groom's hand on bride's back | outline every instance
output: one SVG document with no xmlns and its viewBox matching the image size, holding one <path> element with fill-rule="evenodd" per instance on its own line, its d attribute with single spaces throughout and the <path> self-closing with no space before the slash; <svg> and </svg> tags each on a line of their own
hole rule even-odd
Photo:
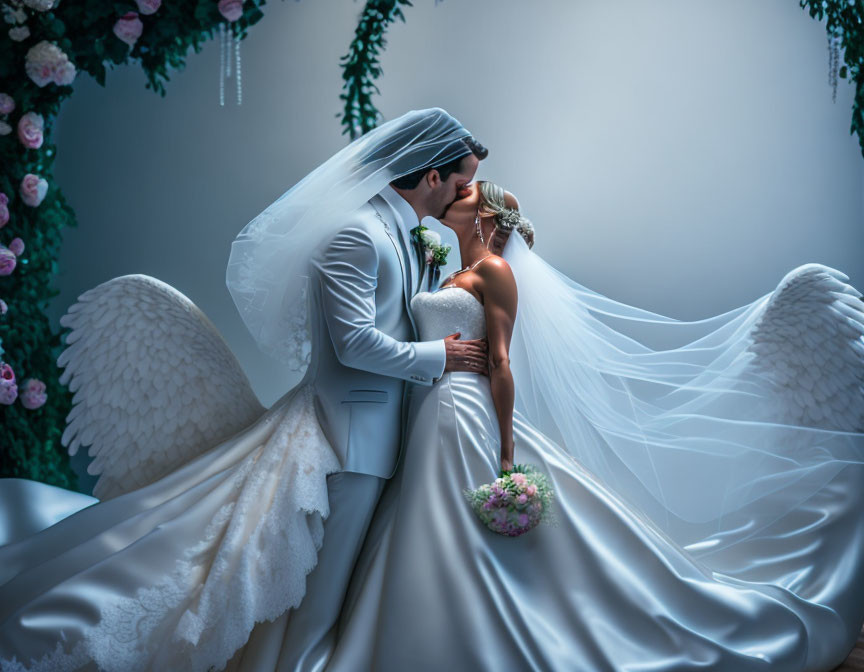
<svg viewBox="0 0 864 672">
<path fill-rule="evenodd" d="M 458 340 L 462 333 L 455 333 L 445 337 L 446 364 L 444 372 L 457 371 L 479 373 L 488 376 L 488 345 L 486 339 L 464 340 Z"/>
</svg>

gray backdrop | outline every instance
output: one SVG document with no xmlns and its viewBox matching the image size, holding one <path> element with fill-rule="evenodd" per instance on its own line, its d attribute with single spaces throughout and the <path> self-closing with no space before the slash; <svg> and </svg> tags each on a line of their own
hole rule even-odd
<svg viewBox="0 0 864 672">
<path fill-rule="evenodd" d="M 389 32 L 379 106 L 387 119 L 416 108 L 441 106 L 457 117 L 491 150 L 477 177 L 492 179 L 514 192 L 537 229 L 536 251 L 579 282 L 616 299 L 681 319 L 698 319 L 730 310 L 772 290 L 787 272 L 801 263 L 818 262 L 841 269 L 864 291 L 864 166 L 856 137 L 849 134 L 853 89 L 842 79 L 832 104 L 825 30 L 792 0 L 754 3 L 748 0 L 579 2 L 570 0 L 419 0 Z M 57 179 L 78 214 L 80 228 L 66 230 L 52 315 L 54 323 L 81 292 L 116 275 L 146 273 L 174 285 L 204 310 L 225 336 L 266 406 L 295 384 L 297 377 L 256 350 L 224 285 L 224 271 L 232 239 L 253 216 L 347 142 L 339 124 L 341 75 L 338 58 L 346 53 L 363 3 L 352 0 L 269 1 L 263 18 L 242 45 L 243 105 L 235 104 L 233 79 L 227 81 L 226 107 L 218 106 L 218 44 L 214 41 L 189 57 L 186 70 L 173 74 L 165 99 L 144 88 L 144 76 L 134 65 L 109 73 L 106 89 L 82 74 L 58 121 Z"/>
</svg>

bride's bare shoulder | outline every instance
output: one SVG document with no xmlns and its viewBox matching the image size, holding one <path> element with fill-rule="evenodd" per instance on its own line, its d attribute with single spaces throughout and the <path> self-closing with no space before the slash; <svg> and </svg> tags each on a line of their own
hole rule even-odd
<svg viewBox="0 0 864 672">
<path fill-rule="evenodd" d="M 488 257 L 477 267 L 476 271 L 483 281 L 483 293 L 487 298 L 504 305 L 515 305 L 517 298 L 517 291 L 515 278 L 508 262 L 498 255 L 493 254 Z"/>
<path fill-rule="evenodd" d="M 508 278 L 513 279 L 513 274 L 509 264 L 503 257 L 495 254 L 491 254 L 484 258 L 482 262 L 475 271 L 485 279 L 496 280 L 505 280 Z"/>
</svg>

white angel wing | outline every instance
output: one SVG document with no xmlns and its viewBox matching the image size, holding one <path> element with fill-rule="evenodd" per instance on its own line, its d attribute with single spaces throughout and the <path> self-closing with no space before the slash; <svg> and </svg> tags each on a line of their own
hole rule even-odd
<svg viewBox="0 0 864 672">
<path fill-rule="evenodd" d="M 751 364 L 778 383 L 778 406 L 783 415 L 780 422 L 844 431 L 864 431 L 864 303 L 861 292 L 845 282 L 849 277 L 837 270 L 817 263 L 808 263 L 793 269 L 781 281 L 766 305 L 762 315 L 754 325 L 751 334 L 753 342 L 748 348 L 757 355 Z"/>
<path fill-rule="evenodd" d="M 104 500 L 149 484 L 245 428 L 264 412 L 235 356 L 211 321 L 191 300 L 168 284 L 147 275 L 134 274 L 113 278 L 81 294 L 59 323 L 71 329 L 57 363 L 65 369 L 60 379 L 74 393 L 73 403 L 61 441 L 73 456 L 80 446 L 91 446 L 89 454 L 95 457 L 87 472 L 101 475 L 94 489 L 94 496 Z"/>
</svg>

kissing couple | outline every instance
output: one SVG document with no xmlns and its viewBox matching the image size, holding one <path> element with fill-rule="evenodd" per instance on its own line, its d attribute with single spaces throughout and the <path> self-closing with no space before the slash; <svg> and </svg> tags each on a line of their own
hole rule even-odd
<svg viewBox="0 0 864 672">
<path fill-rule="evenodd" d="M 79 393 L 63 441 L 95 448 L 99 501 L 70 500 L 59 522 L 16 531 L 0 549 L 0 663 L 5 670 L 376 671 L 427 670 L 831 670 L 849 654 L 864 620 L 863 403 L 864 306 L 842 272 L 813 262 L 791 270 L 773 291 L 739 308 L 703 320 L 681 321 L 616 301 L 578 283 L 549 265 L 533 250 L 535 231 L 512 192 L 474 175 L 489 152 L 456 119 L 440 108 L 411 111 L 359 137 L 301 180 L 244 227 L 232 245 L 226 285 L 260 349 L 306 375 L 268 410 L 259 406 L 242 371 L 206 316 L 178 291 L 146 275 L 121 276 L 88 291 L 63 318 L 72 331 L 59 361 Z M 555 521 L 512 539 L 481 525 L 462 494 L 515 468 L 529 463 L 546 475 L 555 492 Z M 17 479 L 0 480 L 0 503 L 31 521 L 50 521 L 37 511 L 63 502 L 64 491 Z M 421 222 L 429 216 L 454 232 L 462 268 L 438 282 L 446 247 Z M 105 413 L 97 381 L 132 366 L 138 374 L 126 378 L 127 403 Z M 201 383 L 195 394 L 165 402 L 154 382 L 186 391 L 193 369 Z M 147 304 L 159 330 L 129 317 L 136 301 Z M 652 349 L 648 335 L 682 345 Z M 121 342 L 122 354 L 103 356 L 112 339 Z"/>
</svg>

